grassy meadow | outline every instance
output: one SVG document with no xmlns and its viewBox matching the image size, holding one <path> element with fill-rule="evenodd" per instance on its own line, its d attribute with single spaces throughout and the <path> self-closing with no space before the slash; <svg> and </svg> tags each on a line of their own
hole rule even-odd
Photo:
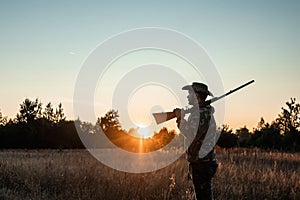
<svg viewBox="0 0 300 200">
<path fill-rule="evenodd" d="M 158 199 L 192 199 L 191 184 L 187 177 L 188 166 L 183 156 L 178 160 L 169 166 L 154 172 L 141 174 L 134 174 L 122 172 L 112 169 L 102 164 L 94 158 L 85 150 L 0 150 L 0 199 L 71 199 Z M 300 153 L 287 153 L 264 151 L 257 149 L 234 149 L 229 151 L 222 150 L 218 150 L 217 157 L 219 161 L 219 167 L 215 177 L 213 187 L 215 199 L 300 199 Z"/>
</svg>

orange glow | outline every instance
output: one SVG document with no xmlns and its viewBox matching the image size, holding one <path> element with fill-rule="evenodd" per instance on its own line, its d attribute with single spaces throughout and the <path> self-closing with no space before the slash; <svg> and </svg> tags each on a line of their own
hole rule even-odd
<svg viewBox="0 0 300 200">
<path fill-rule="evenodd" d="M 143 139 L 141 138 L 139 142 L 139 153 L 142 153 L 143 151 Z"/>
</svg>

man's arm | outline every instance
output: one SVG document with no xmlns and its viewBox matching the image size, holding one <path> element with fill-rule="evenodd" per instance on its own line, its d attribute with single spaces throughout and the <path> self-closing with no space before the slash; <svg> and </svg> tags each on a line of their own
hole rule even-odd
<svg viewBox="0 0 300 200">
<path fill-rule="evenodd" d="M 192 115 L 190 116 L 188 121 L 184 119 L 184 115 L 185 115 L 183 110 L 177 108 L 173 110 L 177 118 L 176 123 L 177 121 L 177 126 L 179 129 L 181 134 L 182 134 L 190 141 L 192 141 L 193 140 L 195 136 L 194 134 L 196 134 L 199 122 L 199 120 L 198 116 L 194 116 Z"/>
</svg>

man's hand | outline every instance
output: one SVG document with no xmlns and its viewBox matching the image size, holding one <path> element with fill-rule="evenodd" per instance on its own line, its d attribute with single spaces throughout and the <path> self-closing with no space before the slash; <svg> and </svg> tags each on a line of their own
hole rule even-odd
<svg viewBox="0 0 300 200">
<path fill-rule="evenodd" d="M 173 111 L 173 112 L 175 115 L 177 119 L 176 121 L 178 128 L 180 127 L 181 117 L 182 119 L 183 110 L 179 108 L 175 108 Z"/>
<path fill-rule="evenodd" d="M 176 107 L 173 111 L 175 115 L 177 118 L 178 119 L 180 120 L 182 116 L 183 112 L 183 109 L 177 108 Z"/>
</svg>

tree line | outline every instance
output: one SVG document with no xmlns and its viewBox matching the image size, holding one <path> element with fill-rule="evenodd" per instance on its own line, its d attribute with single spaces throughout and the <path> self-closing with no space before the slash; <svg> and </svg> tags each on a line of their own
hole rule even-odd
<svg viewBox="0 0 300 200">
<path fill-rule="evenodd" d="M 43 108 L 41 103 L 38 99 L 32 100 L 26 98 L 20 105 L 19 112 L 14 119 L 9 119 L 0 113 L 0 148 L 24 148 L 28 149 L 35 148 L 79 148 L 83 146 L 76 132 L 76 129 L 73 121 L 67 121 L 63 109 L 61 102 L 56 109 L 50 102 Z"/>
<path fill-rule="evenodd" d="M 104 137 L 108 138 L 113 144 L 128 151 L 137 152 L 147 152 L 159 149 L 167 145 L 172 142 L 172 147 L 180 147 L 185 144 L 182 134 L 176 134 L 174 130 L 170 130 L 163 128 L 152 136 L 154 137 L 141 140 L 143 144 L 140 148 L 141 139 L 134 136 L 136 129 L 131 129 L 128 131 L 122 129 L 119 119 L 118 111 L 110 110 L 103 116 L 98 118 L 97 122 L 94 124 L 87 122 L 83 122 L 79 119 L 74 120 L 66 120 L 63 108 L 61 102 L 55 109 L 50 101 L 44 108 L 38 99 L 32 100 L 26 98 L 20 105 L 19 111 L 14 119 L 9 119 L 1 114 L 0 110 L 0 148 L 84 148 L 80 136 L 84 136 L 90 148 L 105 148 L 109 146 Z M 217 130 L 221 133 L 217 144 L 221 147 L 227 148 L 238 147 L 257 147 L 267 149 L 273 149 L 293 151 L 300 151 L 300 104 L 296 102 L 296 98 L 292 98 L 281 108 L 281 112 L 275 120 L 270 123 L 261 118 L 256 128 L 251 131 L 245 126 L 234 131 L 227 125 L 223 125 Z M 106 134 L 103 136 L 101 129 Z"/>
<path fill-rule="evenodd" d="M 44 108 L 38 99 L 32 100 L 26 98 L 20 105 L 19 111 L 14 119 L 9 119 L 0 113 L 0 148 L 24 148 L 28 149 L 37 148 L 53 148 L 57 149 L 68 148 L 82 148 L 86 147 L 91 148 L 107 148 L 112 147 L 104 137 L 107 137 L 113 144 L 128 151 L 137 152 L 147 152 L 157 150 L 171 142 L 175 136 L 175 131 L 168 131 L 165 127 L 158 132 L 152 137 L 147 139 L 143 139 L 143 143 L 142 147 L 139 147 L 141 139 L 134 136 L 137 130 L 131 129 L 128 131 L 122 129 L 118 119 L 119 116 L 117 111 L 113 110 L 109 110 L 103 117 L 99 117 L 96 123 L 82 122 L 79 118 L 75 121 L 66 119 L 61 102 L 55 109 L 50 101 Z M 88 145 L 84 146 L 80 137 L 81 135 Z M 105 136 L 102 133 L 102 129 L 105 134 Z"/>
<path fill-rule="evenodd" d="M 296 98 L 291 98 L 287 103 L 286 101 L 286 106 L 281 108 L 281 112 L 275 120 L 270 123 L 265 121 L 262 117 L 258 123 L 257 127 L 251 131 L 245 126 L 236 130 L 234 134 L 233 130 L 227 125 L 223 125 L 219 130 L 221 134 L 218 143 L 219 146 L 227 148 L 238 147 L 257 147 L 265 149 L 273 149 L 289 151 L 300 151 L 300 104 L 296 102 Z"/>
</svg>

